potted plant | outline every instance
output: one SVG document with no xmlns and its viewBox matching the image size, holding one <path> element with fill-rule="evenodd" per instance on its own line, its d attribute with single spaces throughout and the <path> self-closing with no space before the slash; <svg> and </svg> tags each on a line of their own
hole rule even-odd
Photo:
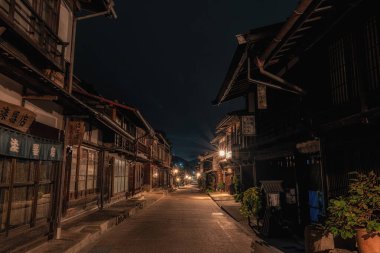
<svg viewBox="0 0 380 253">
<path fill-rule="evenodd" d="M 247 218 L 248 218 L 249 225 L 251 225 L 251 217 L 255 217 L 257 218 L 262 208 L 262 197 L 260 188 L 256 187 L 252 187 L 252 188 L 247 189 L 243 194 L 240 211 L 243 216 Z"/>
<path fill-rule="evenodd" d="M 217 187 L 216 187 L 218 191 L 222 192 L 222 190 L 223 192 L 225 188 L 225 184 L 223 182 L 219 182 Z"/>
<path fill-rule="evenodd" d="M 361 253 L 380 253 L 380 188 L 379 179 L 375 173 L 372 170 L 368 175 L 357 173 L 356 179 L 353 179 L 349 185 L 348 194 L 331 200 L 328 209 L 329 214 L 326 221 L 327 229 L 335 236 L 340 236 L 344 239 L 356 237 L 358 248 Z"/>
</svg>

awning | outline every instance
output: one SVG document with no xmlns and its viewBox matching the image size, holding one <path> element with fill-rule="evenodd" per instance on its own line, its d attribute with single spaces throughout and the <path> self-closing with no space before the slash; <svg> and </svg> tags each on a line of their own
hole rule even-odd
<svg viewBox="0 0 380 253">
<path fill-rule="evenodd" d="M 275 180 L 271 181 L 260 181 L 262 190 L 264 190 L 264 192 L 269 194 L 270 193 L 278 193 L 283 192 L 282 183 L 284 181 L 280 180 Z"/>
</svg>

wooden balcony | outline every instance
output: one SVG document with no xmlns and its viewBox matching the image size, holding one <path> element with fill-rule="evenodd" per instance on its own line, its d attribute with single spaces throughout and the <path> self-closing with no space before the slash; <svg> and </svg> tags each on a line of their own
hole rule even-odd
<svg viewBox="0 0 380 253">
<path fill-rule="evenodd" d="M 34 51 L 33 55 L 36 53 L 52 67 L 56 70 L 63 71 L 64 69 L 64 54 L 66 43 L 62 41 L 52 29 L 34 9 L 27 0 L 0 0 L 0 26 L 5 26 L 7 29 L 7 33 L 11 31 L 17 36 L 10 36 L 17 38 L 11 42 L 13 48 L 17 43 L 18 47 L 22 41 L 24 51 L 22 52 L 28 57 L 31 53 L 25 53 L 25 48 L 32 48 Z"/>
<path fill-rule="evenodd" d="M 122 151 L 132 154 L 136 153 L 135 152 L 135 146 L 133 141 L 125 138 L 117 134 L 115 134 L 115 139 L 113 148 L 114 148 L 118 150 Z"/>
</svg>

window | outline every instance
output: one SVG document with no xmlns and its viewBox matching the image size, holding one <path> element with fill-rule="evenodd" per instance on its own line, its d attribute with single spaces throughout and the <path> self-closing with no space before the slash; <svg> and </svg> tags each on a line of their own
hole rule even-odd
<svg viewBox="0 0 380 253">
<path fill-rule="evenodd" d="M 368 72 L 369 90 L 374 91 L 380 87 L 379 81 L 380 83 L 380 46 L 378 29 L 377 20 L 375 17 L 371 17 L 368 21 L 366 25 L 366 46 L 369 50 L 366 50 L 366 59 Z"/>
<path fill-rule="evenodd" d="M 53 182 L 54 172 L 58 170 L 59 162 L 43 161 L 39 161 L 1 157 L 0 160 L 0 233 L 6 232 L 12 229 L 25 225 L 32 226 L 38 221 L 48 221 L 51 215 L 52 186 Z"/>
<path fill-rule="evenodd" d="M 99 152 L 95 150 L 90 149 L 81 147 L 79 154 L 80 155 L 79 164 L 78 163 L 78 147 L 74 147 L 72 151 L 71 160 L 71 164 L 70 185 L 69 189 L 70 193 L 70 199 L 81 198 L 87 196 L 88 194 L 92 194 L 96 193 L 97 189 L 97 180 L 98 162 L 98 158 Z"/>
<path fill-rule="evenodd" d="M 346 71 L 346 64 L 344 46 L 344 39 L 342 38 L 332 44 L 329 49 L 331 76 L 330 74 L 331 82 L 332 96 L 332 100 L 333 104 L 341 104 L 345 103 L 348 99 L 348 89 Z"/>
<path fill-rule="evenodd" d="M 127 161 L 116 158 L 114 158 L 113 165 L 113 171 L 114 175 L 113 180 L 113 194 L 128 191 L 128 181 L 129 169 Z"/>
</svg>

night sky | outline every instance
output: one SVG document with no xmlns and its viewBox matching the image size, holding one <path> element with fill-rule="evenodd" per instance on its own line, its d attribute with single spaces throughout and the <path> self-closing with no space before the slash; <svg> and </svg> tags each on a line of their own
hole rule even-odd
<svg viewBox="0 0 380 253">
<path fill-rule="evenodd" d="M 244 101 L 238 100 L 217 107 L 211 105 L 224 78 L 237 43 L 234 35 L 247 32 L 249 29 L 284 21 L 296 6 L 298 0 L 139 0 L 135 1 L 115 0 L 118 19 L 112 20 L 101 17 L 78 22 L 76 61 L 76 76 L 94 85 L 100 94 L 108 98 L 115 99 L 138 108 L 155 129 L 165 131 L 173 146 L 173 154 L 188 159 L 193 159 L 206 150 L 212 148 L 209 142 L 212 137 L 216 123 L 229 111 L 243 109 Z"/>
</svg>

